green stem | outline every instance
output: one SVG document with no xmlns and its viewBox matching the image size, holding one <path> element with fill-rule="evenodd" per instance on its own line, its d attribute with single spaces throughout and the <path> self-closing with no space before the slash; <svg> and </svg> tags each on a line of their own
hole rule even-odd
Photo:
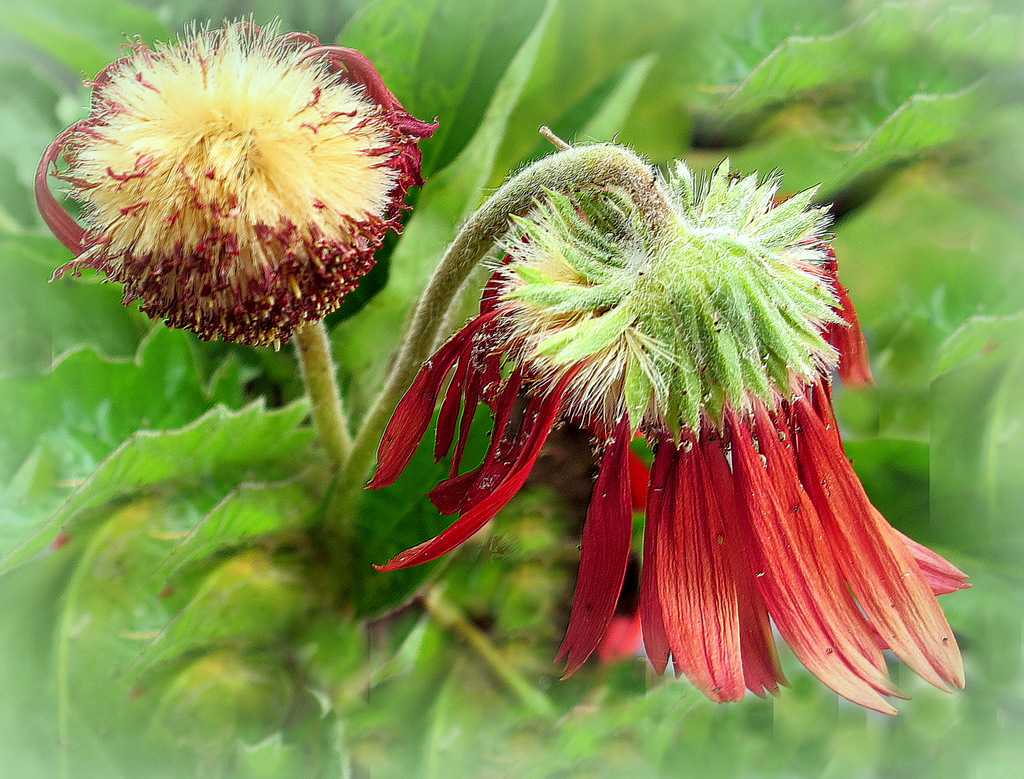
<svg viewBox="0 0 1024 779">
<path fill-rule="evenodd" d="M 376 450 L 388 421 L 424 361 L 429 357 L 448 309 L 463 282 L 498 239 L 506 234 L 510 217 L 526 213 L 547 190 L 573 192 L 590 187 L 610 187 L 626 190 L 648 217 L 656 234 L 672 220 L 672 208 L 661 178 L 644 159 L 624 147 L 601 144 L 566 148 L 534 163 L 513 177 L 473 214 L 461 229 L 441 260 L 419 301 L 385 386 L 366 416 L 354 439 L 350 457 L 342 474 L 335 506 L 338 511 L 353 511 L 358 495 L 374 467 Z"/>
<path fill-rule="evenodd" d="M 343 467 L 352 449 L 352 440 L 348 428 L 336 379 L 336 372 L 326 327 L 321 320 L 303 327 L 296 332 L 294 339 L 299 359 L 303 381 L 311 402 L 313 418 L 321 440 L 336 468 Z"/>
<path fill-rule="evenodd" d="M 557 712 L 550 700 L 539 690 L 515 670 L 508 659 L 452 604 L 445 600 L 439 590 L 436 588 L 429 591 L 424 598 L 425 610 L 443 627 L 454 632 L 470 646 L 501 681 L 507 685 L 520 701 L 536 715 L 553 719 Z"/>
</svg>

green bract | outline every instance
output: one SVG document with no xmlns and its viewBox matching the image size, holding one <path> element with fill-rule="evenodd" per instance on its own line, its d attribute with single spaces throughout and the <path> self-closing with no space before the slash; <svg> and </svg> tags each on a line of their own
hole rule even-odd
<svg viewBox="0 0 1024 779">
<path fill-rule="evenodd" d="M 651 225 L 629 197 L 615 190 L 585 192 L 572 197 L 550 191 L 525 218 L 516 218 L 503 247 L 510 256 L 502 271 L 501 299 L 510 310 L 514 338 L 524 351 L 522 357 L 553 378 L 576 366 L 573 403 L 583 418 L 602 415 L 611 422 L 627 411 L 635 428 L 646 422 L 677 431 L 683 427 L 698 429 L 703 421 L 719 422 L 726 404 L 741 409 L 753 396 L 771 404 L 791 396 L 837 363 L 837 354 L 822 334 L 830 323 L 839 322 L 837 295 L 826 274 L 829 252 L 823 241 L 828 224 L 826 209 L 811 206 L 813 188 L 776 204 L 779 178 L 730 174 L 728 159 L 708 179 L 698 179 L 683 162 L 677 162 L 666 183 L 672 209 L 668 224 Z"/>
</svg>

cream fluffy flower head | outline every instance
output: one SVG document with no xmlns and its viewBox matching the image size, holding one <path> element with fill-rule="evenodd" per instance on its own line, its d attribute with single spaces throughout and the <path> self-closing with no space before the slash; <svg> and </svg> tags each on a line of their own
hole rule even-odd
<svg viewBox="0 0 1024 779">
<path fill-rule="evenodd" d="M 94 80 L 90 116 L 62 133 L 47 150 L 40 164 L 36 188 L 41 212 L 52 230 L 77 256 L 55 274 L 95 267 L 125 285 L 125 302 L 141 297 L 143 311 L 203 336 L 263 345 L 288 339 L 296 326 L 324 317 L 373 265 L 373 256 L 388 229 L 395 227 L 408 186 L 421 183 L 418 142 L 435 128 L 407 114 L 363 55 L 350 49 L 322 45 L 312 36 L 294 33 L 277 37 L 251 24 L 240 22 L 151 49 L 140 43 L 126 57 L 108 66 Z M 57 177 L 70 183 L 69 195 L 80 204 L 84 229 L 59 206 L 46 185 L 50 165 Z"/>
</svg>

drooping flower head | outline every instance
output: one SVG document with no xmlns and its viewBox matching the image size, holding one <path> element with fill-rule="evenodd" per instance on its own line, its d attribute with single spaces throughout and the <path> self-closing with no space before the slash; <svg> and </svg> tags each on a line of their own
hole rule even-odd
<svg viewBox="0 0 1024 779">
<path fill-rule="evenodd" d="M 901 695 L 888 676 L 882 650 L 887 645 L 923 678 L 942 688 L 964 685 L 961 655 L 934 595 L 965 587 L 961 571 L 893 529 L 871 504 L 845 456 L 831 408 L 831 371 L 853 385 L 871 380 L 864 339 L 827 241 L 828 214 L 812 204 L 813 190 L 777 202 L 778 179 L 732 176 L 726 163 L 702 182 L 680 162 L 664 184 L 671 217 L 654 221 L 623 190 L 589 190 L 568 196 L 551 192 L 524 218 L 515 219 L 503 247 L 508 254 L 486 289 L 480 314 L 438 351 L 418 375 L 383 436 L 374 488 L 393 482 L 408 463 L 450 375 L 438 422 L 436 456 L 443 457 L 454 447 L 451 476 L 430 494 L 439 510 L 461 516 L 448 530 L 381 566 L 386 570 L 433 560 L 471 536 L 500 510 L 525 482 L 554 424 L 566 418 L 588 429 L 601 448 L 599 471 L 583 531 L 580 573 L 562 652 L 572 674 L 597 647 L 613 618 L 629 555 L 637 474 L 629 444 L 639 431 L 656 451 L 647 491 L 639 612 L 647 655 L 660 672 L 673 665 L 714 701 L 738 700 L 749 689 L 760 696 L 786 682 L 779 667 L 770 619 L 804 665 L 840 694 L 871 709 L 896 713 L 883 696 Z M 461 460 L 476 404 L 489 404 L 495 419 L 490 448 L 479 467 L 461 474 Z"/>
<path fill-rule="evenodd" d="M 125 302 L 141 298 L 143 310 L 173 327 L 191 328 L 202 338 L 222 338 L 250 344 L 274 343 L 288 339 L 293 329 L 330 313 L 368 270 L 388 228 L 395 228 L 409 186 L 422 183 L 418 140 L 430 136 L 435 126 L 409 116 L 370 63 L 359 51 L 322 44 L 312 35 L 294 33 L 276 37 L 252 24 L 239 22 L 190 36 L 173 45 L 132 45 L 128 55 L 106 67 L 93 81 L 90 115 L 61 134 L 45 151 L 36 176 L 36 193 L 41 213 L 53 232 L 77 257 L 54 275 L 94 267 L 125 286 Z M 47 186 L 51 166 L 55 175 L 70 184 L 70 196 L 80 203 L 84 228 L 59 206 Z"/>
</svg>

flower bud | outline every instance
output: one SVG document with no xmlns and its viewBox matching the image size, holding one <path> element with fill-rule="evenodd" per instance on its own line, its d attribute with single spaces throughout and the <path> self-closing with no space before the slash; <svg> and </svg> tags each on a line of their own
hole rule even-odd
<svg viewBox="0 0 1024 779">
<path fill-rule="evenodd" d="M 275 343 L 288 339 L 295 328 L 331 313 L 368 270 L 388 228 L 395 229 L 408 187 L 421 183 L 419 139 L 430 136 L 435 126 L 412 118 L 384 85 L 378 73 L 360 52 L 335 46 L 323 46 L 311 35 L 293 33 L 276 37 L 252 24 L 237 22 L 223 28 L 194 34 L 172 45 L 133 44 L 130 54 L 106 67 L 93 81 L 90 116 L 64 131 L 46 150 L 36 176 L 36 194 L 42 216 L 58 238 L 78 256 L 54 275 L 94 267 L 125 286 L 125 302 L 141 298 L 143 310 L 171 326 L 191 329 L 204 339 L 222 338 L 249 344 Z M 47 186 L 50 165 L 82 208 L 83 229 L 59 206 Z"/>
<path fill-rule="evenodd" d="M 768 402 L 791 395 L 837 364 L 838 354 L 823 336 L 829 324 L 840 322 L 837 295 L 828 272 L 829 251 L 822 241 L 829 223 L 825 210 L 809 206 L 815 190 L 804 191 L 775 207 L 778 178 L 733 177 L 725 161 L 708 181 L 700 182 L 683 163 L 677 163 L 667 182 L 675 219 L 655 234 L 632 199 L 613 193 L 570 198 L 554 192 L 514 226 L 516 238 L 505 243 L 509 258 L 500 270 L 497 295 L 506 331 L 520 357 L 543 381 L 554 384 L 576 366 L 584 365 L 567 385 L 567 400 L 582 423 L 611 425 L 628 412 L 633 428 L 698 429 L 705 420 L 721 421 L 725 406 L 742 407 L 754 396 Z"/>
</svg>

